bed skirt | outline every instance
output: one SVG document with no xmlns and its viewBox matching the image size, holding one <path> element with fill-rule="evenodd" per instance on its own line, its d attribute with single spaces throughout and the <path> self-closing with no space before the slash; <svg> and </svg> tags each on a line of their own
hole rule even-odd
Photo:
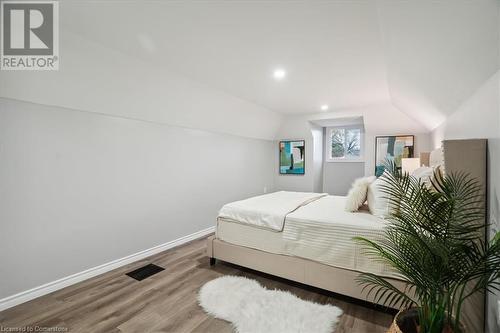
<svg viewBox="0 0 500 333">
<path fill-rule="evenodd" d="M 375 303 L 372 297 L 368 297 L 361 286 L 355 280 L 360 273 L 356 271 L 340 268 L 297 257 L 271 253 L 232 244 L 219 240 L 213 236 L 208 238 L 207 243 L 207 254 L 209 258 L 220 260 L 290 280 L 369 302 Z M 405 287 L 404 282 L 400 280 L 385 278 L 402 291 Z"/>
</svg>

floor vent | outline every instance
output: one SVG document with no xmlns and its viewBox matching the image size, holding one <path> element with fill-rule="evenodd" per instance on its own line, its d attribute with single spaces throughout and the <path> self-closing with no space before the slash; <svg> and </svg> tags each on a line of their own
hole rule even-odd
<svg viewBox="0 0 500 333">
<path fill-rule="evenodd" d="M 149 264 L 147 265 L 142 267 L 128 273 L 126 273 L 126 275 L 140 281 L 149 277 L 159 272 L 164 270 L 164 268 L 158 266 L 153 264 Z"/>
</svg>

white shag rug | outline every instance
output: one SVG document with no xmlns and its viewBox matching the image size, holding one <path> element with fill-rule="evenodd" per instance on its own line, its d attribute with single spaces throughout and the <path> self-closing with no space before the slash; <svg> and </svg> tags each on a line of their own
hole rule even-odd
<svg viewBox="0 0 500 333">
<path fill-rule="evenodd" d="M 323 305 L 303 300 L 288 292 L 276 290 L 269 290 L 261 286 L 257 281 L 242 277 L 230 276 L 224 276 L 206 283 L 200 290 L 198 298 L 200 304 L 207 313 L 221 319 L 231 322 L 237 332 L 242 333 L 323 333 L 332 333 L 343 310 L 331 305 Z"/>
</svg>

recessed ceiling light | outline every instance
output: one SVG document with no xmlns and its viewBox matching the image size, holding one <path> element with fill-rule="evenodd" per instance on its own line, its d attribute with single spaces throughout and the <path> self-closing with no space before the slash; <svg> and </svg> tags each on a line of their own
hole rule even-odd
<svg viewBox="0 0 500 333">
<path fill-rule="evenodd" d="M 321 105 L 320 109 L 323 111 L 325 111 L 329 109 L 329 106 L 325 104 L 323 105 Z"/>
<path fill-rule="evenodd" d="M 273 73 L 273 77 L 277 80 L 282 80 L 286 75 L 286 71 L 283 69 L 275 69 Z"/>
</svg>

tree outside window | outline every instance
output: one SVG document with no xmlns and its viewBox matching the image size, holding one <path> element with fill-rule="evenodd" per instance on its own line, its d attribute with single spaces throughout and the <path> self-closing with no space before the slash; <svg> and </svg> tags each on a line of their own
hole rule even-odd
<svg viewBox="0 0 500 333">
<path fill-rule="evenodd" d="M 334 160 L 341 160 L 360 159 L 362 155 L 362 132 L 361 128 L 341 127 L 336 128 L 331 128 L 329 132 L 330 134 L 330 140 L 329 159 Z"/>
</svg>

